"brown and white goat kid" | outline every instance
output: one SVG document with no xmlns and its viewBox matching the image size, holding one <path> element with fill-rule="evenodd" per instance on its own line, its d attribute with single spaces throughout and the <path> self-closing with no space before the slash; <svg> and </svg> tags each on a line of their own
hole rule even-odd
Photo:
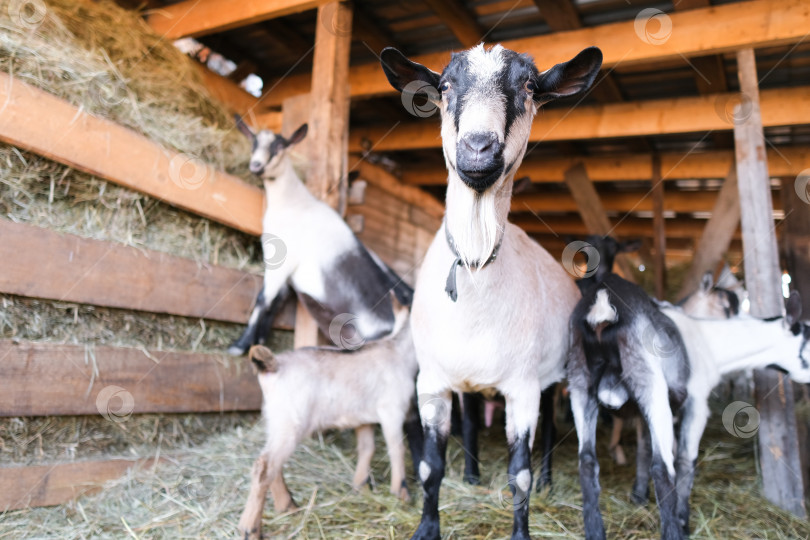
<svg viewBox="0 0 810 540">
<path fill-rule="evenodd" d="M 262 240 L 265 262 L 264 284 L 243 335 L 228 349 L 231 354 L 243 355 L 251 345 L 263 343 L 275 315 L 291 291 L 295 292 L 317 322 L 323 334 L 354 349 L 366 340 L 379 338 L 391 332 L 395 322 L 389 292 L 393 291 L 401 304 L 410 305 L 413 290 L 374 254 L 362 245 L 340 216 L 330 207 L 312 195 L 295 172 L 288 150 L 306 137 L 307 124 L 303 124 L 288 139 L 267 129 L 254 133 L 238 118 L 237 127 L 254 143 L 249 166 L 251 171 L 263 180 L 267 203 L 262 225 Z M 342 324 L 332 325 L 336 322 L 349 322 L 356 335 L 337 336 Z M 337 320 L 343 314 L 347 321 Z"/>
<path fill-rule="evenodd" d="M 283 477 L 282 468 L 301 440 L 318 430 L 354 428 L 357 436 L 358 462 L 352 485 L 358 490 L 368 480 L 371 460 L 374 452 L 374 423 L 381 425 L 391 464 L 390 492 L 405 500 L 409 499 L 405 478 L 403 424 L 412 405 L 417 364 L 413 349 L 407 309 L 401 308 L 397 311 L 395 333 L 380 340 L 367 343 L 360 349 L 353 351 L 328 347 L 305 347 L 275 355 L 265 347 L 258 345 L 251 348 L 249 356 L 259 370 L 259 381 L 263 395 L 262 414 L 267 433 L 266 443 L 253 467 L 249 497 L 239 523 L 239 529 L 246 539 L 260 539 L 262 514 L 268 487 L 273 497 L 275 510 L 282 512 L 296 507 Z"/>
<path fill-rule="evenodd" d="M 441 74 L 409 60 L 396 49 L 388 48 L 381 52 L 382 68 L 394 89 L 408 92 L 416 85 L 428 86 L 441 115 L 441 135 L 448 176 L 445 220 L 427 252 L 418 277 L 412 312 L 412 328 L 419 369 L 417 388 L 425 436 L 424 457 L 418 468 L 424 491 L 422 519 L 413 539 L 436 540 L 440 538 L 438 505 L 440 485 L 445 472 L 446 446 L 450 426 L 451 392 L 501 392 L 506 402 L 506 435 L 510 447 L 509 478 L 514 497 L 513 539 L 528 539 L 528 502 L 532 479 L 530 456 L 537 423 L 542 389 L 563 378 L 569 331 L 567 319 L 580 295 L 570 276 L 553 258 L 518 227 L 507 222 L 515 173 L 525 153 L 533 119 L 540 105 L 554 99 L 581 93 L 591 85 L 601 65 L 602 53 L 596 48 L 586 49 L 571 60 L 539 73 L 531 57 L 497 46 L 488 49 L 481 45 L 454 55 Z"/>
</svg>

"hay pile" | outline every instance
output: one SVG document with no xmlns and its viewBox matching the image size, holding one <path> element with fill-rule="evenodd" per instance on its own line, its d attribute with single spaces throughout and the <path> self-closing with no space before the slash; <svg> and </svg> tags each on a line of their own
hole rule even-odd
<svg viewBox="0 0 810 540">
<path fill-rule="evenodd" d="M 10 512 L 0 520 L 0 538 L 18 536 L 71 538 L 231 538 L 247 495 L 249 470 L 263 440 L 260 428 L 238 428 L 198 446 L 160 454 L 171 458 L 155 469 L 148 467 L 107 485 L 103 492 L 59 507 Z M 276 516 L 269 501 L 264 511 L 265 538 L 382 539 L 407 538 L 416 528 L 420 515 L 420 494 L 412 504 L 403 504 L 387 493 L 388 467 L 382 439 L 379 435 L 372 473 L 377 486 L 374 492 L 353 493 L 350 486 L 355 456 L 353 435 L 349 432 L 331 432 L 301 445 L 286 469 L 286 478 L 301 510 L 287 515 Z M 810 525 L 772 506 L 758 495 L 753 439 L 736 439 L 723 430 L 718 415 L 713 418 L 703 445 L 692 506 L 694 539 L 796 539 L 810 536 Z M 508 538 L 512 518 L 505 478 L 507 454 L 501 427 L 482 433 L 482 486 L 473 487 L 462 483 L 463 455 L 457 440 L 450 441 L 448 472 L 440 500 L 444 538 L 483 539 Z M 532 495 L 530 529 L 533 538 L 581 538 L 583 533 L 576 459 L 576 438 L 571 425 L 561 425 L 560 445 L 555 452 L 554 488 L 550 494 Z M 659 536 L 657 508 L 653 503 L 641 509 L 628 502 L 633 474 L 632 467 L 616 467 L 608 459 L 606 446 L 600 448 L 602 471 L 602 503 L 609 538 L 636 540 L 655 538 Z M 607 431 L 599 436 L 606 443 Z"/>
</svg>

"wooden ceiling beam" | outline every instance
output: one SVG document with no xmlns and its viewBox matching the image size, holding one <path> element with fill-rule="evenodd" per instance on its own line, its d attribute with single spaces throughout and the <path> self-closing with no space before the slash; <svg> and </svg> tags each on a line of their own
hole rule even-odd
<svg viewBox="0 0 810 540">
<path fill-rule="evenodd" d="M 229 0 L 185 0 L 172 5 L 149 11 L 146 15 L 146 19 L 155 32 L 171 40 L 187 37 L 197 37 L 244 26 L 261 21 L 280 17 L 316 8 L 328 2 L 328 0 L 242 0 L 236 3 Z"/>
<path fill-rule="evenodd" d="M 588 229 L 580 217 L 568 216 L 541 216 L 542 220 L 530 214 L 514 214 L 509 220 L 531 234 L 555 234 L 565 237 L 583 237 L 589 234 Z M 653 233 L 652 218 L 641 218 L 632 216 L 621 219 L 611 219 L 611 229 L 616 236 L 627 238 L 651 238 Z M 667 238 L 699 238 L 704 230 L 707 223 L 706 219 L 680 217 L 666 219 L 666 226 Z M 741 240 L 741 234 L 739 228 L 733 235 L 734 239 Z"/>
<path fill-rule="evenodd" d="M 641 64 L 666 60 L 697 57 L 731 51 L 744 47 L 764 47 L 793 43 L 803 39 L 810 24 L 810 14 L 804 0 L 755 0 L 668 14 L 674 30 L 664 42 L 648 43 L 639 38 L 632 20 L 565 32 L 504 41 L 502 46 L 518 51 L 528 53 L 543 61 L 542 69 L 574 57 L 585 45 L 597 45 L 603 50 L 605 68 L 621 65 Z M 394 93 L 377 62 L 352 67 L 349 74 L 352 98 L 360 98 Z M 268 97 L 267 105 L 277 106 L 288 96 L 309 92 L 311 75 L 303 74 L 272 82 L 273 90 Z M 450 51 L 415 56 L 411 59 L 439 71 L 449 61 Z"/>
<path fill-rule="evenodd" d="M 424 2 L 442 21 L 465 48 L 469 48 L 477 44 L 485 36 L 485 31 L 478 23 L 473 12 L 472 12 L 459 0 L 424 0 Z"/>
<path fill-rule="evenodd" d="M 538 142 L 625 137 L 731 130 L 733 126 L 732 106 L 740 101 L 739 93 L 716 94 L 716 95 L 609 104 L 584 107 L 542 110 L 533 125 L 529 141 Z M 423 120 L 399 125 L 393 128 L 389 125 L 353 130 L 350 140 L 350 151 L 357 152 L 363 148 L 362 140 L 367 139 L 377 152 L 441 147 L 439 121 Z M 795 87 L 766 90 L 761 92 L 762 119 L 765 127 L 810 124 L 810 87 Z"/>
<path fill-rule="evenodd" d="M 516 174 L 516 178 L 529 177 L 533 183 L 559 183 L 564 181 L 564 172 L 580 160 L 585 165 L 589 178 L 595 182 L 628 181 L 645 181 L 653 178 L 650 154 L 626 154 L 622 155 L 579 157 L 527 157 Z M 709 179 L 724 178 L 734 159 L 734 152 L 730 150 L 691 153 L 673 152 L 661 154 L 664 181 L 682 179 Z M 767 150 L 769 172 L 772 177 L 797 177 L 801 171 L 810 168 L 810 147 L 774 147 Z M 448 174 L 444 165 L 406 167 L 401 177 L 404 183 L 416 185 L 445 185 Z"/>
</svg>

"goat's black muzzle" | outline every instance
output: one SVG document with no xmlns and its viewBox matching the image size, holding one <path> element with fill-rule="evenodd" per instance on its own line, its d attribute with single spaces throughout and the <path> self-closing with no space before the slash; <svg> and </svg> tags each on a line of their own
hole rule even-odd
<svg viewBox="0 0 810 540">
<path fill-rule="evenodd" d="M 494 132 L 487 133 L 475 133 L 466 135 L 457 143 L 456 158 L 456 168 L 460 178 L 471 188 L 477 192 L 482 193 L 496 182 L 503 172 L 504 168 L 503 153 L 503 145 Z"/>
</svg>

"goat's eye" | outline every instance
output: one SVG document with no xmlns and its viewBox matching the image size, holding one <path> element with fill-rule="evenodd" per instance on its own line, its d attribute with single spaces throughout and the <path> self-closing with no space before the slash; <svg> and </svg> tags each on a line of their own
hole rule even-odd
<svg viewBox="0 0 810 540">
<path fill-rule="evenodd" d="M 451 86 L 449 82 L 447 81 L 445 81 L 441 83 L 439 87 L 439 90 L 443 93 L 449 90 Z"/>
<path fill-rule="evenodd" d="M 534 93 L 536 90 L 536 86 L 533 80 L 529 79 L 525 84 L 525 88 L 527 92 Z"/>
</svg>

